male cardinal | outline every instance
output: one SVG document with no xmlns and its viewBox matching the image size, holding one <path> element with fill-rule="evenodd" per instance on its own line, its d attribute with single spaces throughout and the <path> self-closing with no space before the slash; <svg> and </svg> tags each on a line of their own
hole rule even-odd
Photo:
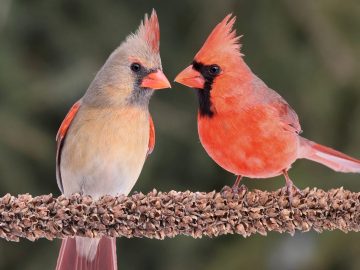
<svg viewBox="0 0 360 270">
<path fill-rule="evenodd" d="M 150 19 L 146 15 L 135 34 L 129 35 L 126 39 L 110 56 L 97 74 L 84 95 L 70 110 L 62 123 L 57 135 L 57 158 L 56 162 L 57 182 L 60 189 L 66 196 L 76 193 L 91 195 L 94 200 L 104 195 L 128 194 L 136 182 L 144 164 L 146 157 L 153 150 L 155 142 L 155 134 L 153 122 L 148 109 L 149 100 L 154 90 L 171 87 L 163 72 L 159 52 L 159 25 L 156 13 L 153 9 Z M 91 269 L 112 270 L 117 268 L 115 239 L 103 237 L 95 238 L 76 237 L 63 240 L 56 269 L 67 270 L 76 269 L 80 270 Z"/>
<path fill-rule="evenodd" d="M 297 114 L 280 95 L 270 88 L 250 70 L 244 61 L 240 50 L 239 37 L 232 28 L 236 18 L 230 14 L 214 28 L 201 49 L 196 55 L 191 65 L 185 69 L 176 77 L 175 81 L 197 90 L 199 102 L 198 123 L 198 130 L 201 142 L 210 157 L 224 169 L 237 175 L 233 188 L 237 190 L 242 177 L 259 178 L 268 178 L 283 174 L 286 180 L 286 189 L 291 200 L 295 187 L 288 175 L 288 171 L 295 160 L 303 158 L 318 162 L 336 171 L 360 173 L 360 161 L 325 146 L 320 145 L 300 136 L 301 130 Z"/>
</svg>

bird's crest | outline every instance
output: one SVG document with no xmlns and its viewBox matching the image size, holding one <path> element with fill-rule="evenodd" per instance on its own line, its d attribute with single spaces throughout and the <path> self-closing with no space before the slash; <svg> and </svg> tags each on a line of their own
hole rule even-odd
<svg viewBox="0 0 360 270">
<path fill-rule="evenodd" d="M 152 52 L 157 53 L 159 53 L 160 37 L 160 31 L 158 19 L 157 15 L 155 10 L 153 9 L 150 17 L 149 19 L 147 14 L 145 14 L 145 16 L 144 21 L 142 21 L 136 33 L 136 35 L 143 39 L 149 46 Z"/>
<path fill-rule="evenodd" d="M 242 55 L 240 52 L 241 44 L 240 46 L 239 39 L 242 37 L 236 35 L 236 30 L 232 29 L 236 19 L 236 16 L 232 17 L 232 14 L 229 14 L 216 26 L 208 37 L 204 44 L 198 53 L 196 54 L 195 59 L 206 62 L 206 60 L 211 60 L 212 57 L 214 57 L 220 53 L 227 52 L 233 54 Z"/>
</svg>

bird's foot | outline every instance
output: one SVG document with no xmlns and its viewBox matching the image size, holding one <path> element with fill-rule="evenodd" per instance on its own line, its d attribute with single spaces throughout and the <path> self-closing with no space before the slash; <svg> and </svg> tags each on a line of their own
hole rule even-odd
<svg viewBox="0 0 360 270">
<path fill-rule="evenodd" d="M 302 196 L 304 196 L 304 195 L 303 191 L 296 186 L 294 185 L 292 185 L 292 189 L 295 190 L 295 195 L 296 193 Z"/>
<path fill-rule="evenodd" d="M 240 187 L 240 183 L 242 179 L 242 176 L 240 175 L 238 175 L 232 187 L 232 189 L 233 193 L 237 193 L 238 194 L 244 191 L 246 192 L 247 190 L 246 186 L 242 185 Z"/>
<path fill-rule="evenodd" d="M 283 190 L 285 189 L 287 195 L 289 199 L 290 207 L 292 207 L 293 203 L 293 199 L 295 195 L 299 194 L 299 195 L 303 196 L 303 192 L 298 188 L 294 185 L 292 181 L 288 175 L 287 171 L 284 170 L 283 173 L 285 177 L 286 183 L 286 185 Z"/>
<path fill-rule="evenodd" d="M 288 182 L 285 187 L 283 189 L 283 194 L 288 196 L 289 200 L 290 207 L 292 207 L 294 199 L 295 196 L 299 194 L 299 195 L 303 196 L 303 192 L 297 187 L 291 183 L 292 184 L 288 184 Z"/>
<path fill-rule="evenodd" d="M 248 190 L 246 186 L 242 184 L 243 185 L 238 186 L 240 185 L 235 185 L 235 183 L 232 187 L 232 190 L 234 194 L 246 193 Z"/>
<path fill-rule="evenodd" d="M 248 190 L 246 186 L 244 185 L 238 186 L 240 185 L 233 185 L 232 187 L 226 186 L 224 186 L 220 192 L 222 196 L 226 197 L 240 196 L 240 197 L 244 196 L 247 192 Z"/>
</svg>

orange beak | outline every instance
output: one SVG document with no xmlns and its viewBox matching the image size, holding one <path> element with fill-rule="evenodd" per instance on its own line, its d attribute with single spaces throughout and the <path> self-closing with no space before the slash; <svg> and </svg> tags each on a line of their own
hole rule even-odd
<svg viewBox="0 0 360 270">
<path fill-rule="evenodd" d="M 145 88 L 149 88 L 155 90 L 163 89 L 167 88 L 171 88 L 171 86 L 168 80 L 164 74 L 161 70 L 157 70 L 156 72 L 153 72 L 144 77 L 140 86 Z"/>
<path fill-rule="evenodd" d="M 181 72 L 179 73 L 175 79 L 175 81 L 179 83 L 192 88 L 203 89 L 205 81 L 203 77 L 198 71 L 194 70 L 192 65 L 190 65 Z"/>
</svg>

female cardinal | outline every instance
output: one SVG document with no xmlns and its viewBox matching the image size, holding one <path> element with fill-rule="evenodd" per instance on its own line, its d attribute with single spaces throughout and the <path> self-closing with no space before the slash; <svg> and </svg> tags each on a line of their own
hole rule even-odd
<svg viewBox="0 0 360 270">
<path fill-rule="evenodd" d="M 281 96 L 271 89 L 251 71 L 244 61 L 240 52 L 239 37 L 232 28 L 236 17 L 231 18 L 231 14 L 216 26 L 200 50 L 196 55 L 191 65 L 184 70 L 176 77 L 175 81 L 198 90 L 199 105 L 198 120 L 198 130 L 201 142 L 208 154 L 223 168 L 238 176 L 233 187 L 237 189 L 243 176 L 253 178 L 267 178 L 284 174 L 286 181 L 286 188 L 291 201 L 293 191 L 293 184 L 288 175 L 288 171 L 295 160 L 299 158 L 305 158 L 318 162 L 331 168 L 336 171 L 360 173 L 360 161 L 327 147 L 315 143 L 300 136 L 301 129 L 298 118 L 295 112 Z"/>
<path fill-rule="evenodd" d="M 153 150 L 155 141 L 154 125 L 148 110 L 149 100 L 155 89 L 169 88 L 170 84 L 162 71 L 161 61 L 159 53 L 159 25 L 156 13 L 153 9 L 150 19 L 146 15 L 135 34 L 129 35 L 123 43 L 113 52 L 100 70 L 82 98 L 72 107 L 62 123 L 57 135 L 57 180 L 60 190 L 67 196 L 77 192 L 82 194 L 91 195 L 94 200 L 104 195 L 128 194 L 136 182 L 142 169 L 146 157 Z M 67 270 L 76 269 L 80 270 L 91 269 L 113 270 L 117 268 L 115 239 L 107 238 L 93 238 L 75 237 L 75 239 L 69 238 L 63 240 L 56 269 Z"/>
</svg>

